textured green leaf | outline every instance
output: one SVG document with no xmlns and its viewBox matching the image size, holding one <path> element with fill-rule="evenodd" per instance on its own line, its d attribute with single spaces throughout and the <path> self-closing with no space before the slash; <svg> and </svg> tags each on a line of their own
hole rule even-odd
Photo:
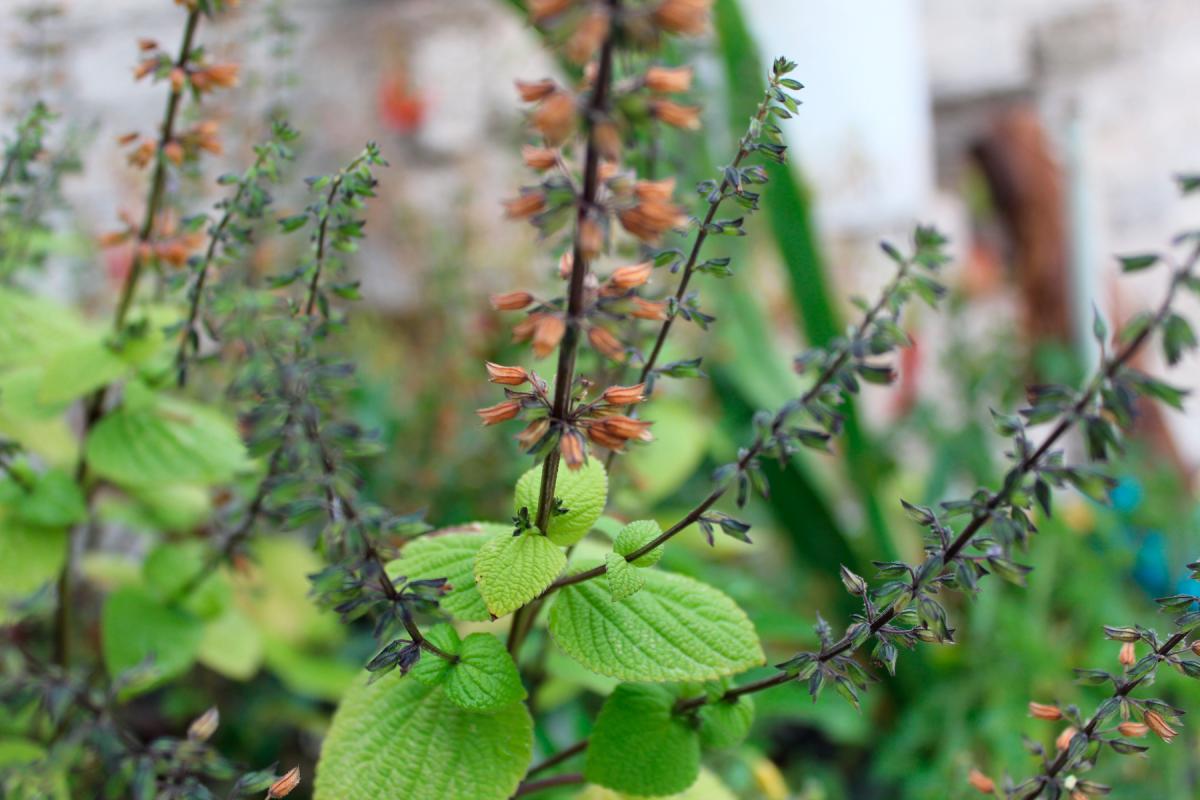
<svg viewBox="0 0 1200 800">
<path fill-rule="evenodd" d="M 586 534 L 601 516 L 607 501 L 607 475 L 600 460 L 592 458 L 578 470 L 572 470 L 563 466 L 559 471 L 554 493 L 566 511 L 552 516 L 548 525 L 547 535 L 555 543 L 563 546 L 574 544 Z M 527 508 L 531 519 L 536 519 L 537 515 L 542 467 L 538 466 L 529 470 L 518 481 L 514 498 L 514 512 L 519 513 L 522 508 Z"/>
<path fill-rule="evenodd" d="M 205 621 L 211 621 L 221 616 L 228 606 L 231 598 L 231 586 L 225 575 L 220 570 L 209 570 L 209 554 L 202 542 L 193 540 L 179 543 L 164 543 L 157 546 L 148 554 L 143 564 L 143 579 L 147 588 L 160 601 L 168 604 L 175 603 Z M 200 581 L 193 586 L 195 579 Z"/>
<path fill-rule="evenodd" d="M 263 637 L 251 621 L 240 610 L 230 607 L 222 615 L 205 626 L 201 643 L 198 652 L 198 662 L 230 680 L 247 681 L 257 673 L 264 659 Z"/>
<path fill-rule="evenodd" d="M 755 710 L 752 698 L 748 696 L 743 696 L 734 701 L 723 701 L 711 702 L 701 707 L 699 711 L 701 740 L 705 747 L 720 748 L 735 746 L 746 738 L 753 723 Z"/>
<path fill-rule="evenodd" d="M 408 800 L 504 800 L 512 795 L 529 765 L 532 753 L 532 721 L 524 705 L 516 702 L 491 714 L 472 713 L 455 705 L 441 688 L 430 688 L 395 671 L 372 684 L 362 679 L 349 691 L 338 708 L 323 746 L 316 777 L 315 800 L 377 800 L 381 798 L 404 798 Z"/>
<path fill-rule="evenodd" d="M 431 533 L 406 544 L 399 558 L 388 565 L 388 572 L 392 577 L 405 576 L 411 579 L 426 579 L 447 578 L 449 588 L 439 601 L 439 606 L 455 618 L 467 621 L 487 621 L 490 615 L 475 583 L 474 560 L 481 546 L 490 539 L 500 534 L 512 532 L 512 526 L 500 523 L 482 522 Z"/>
<path fill-rule="evenodd" d="M 625 680 L 661 682 L 707 680 L 744 671 L 765 661 L 753 624 L 733 600 L 715 588 L 684 576 L 656 570 L 645 572 L 646 587 L 621 603 L 613 603 L 602 581 L 591 580 L 560 589 L 549 614 L 550 631 L 556 642 L 567 654 L 597 673 Z"/>
<path fill-rule="evenodd" d="M 626 556 L 638 550 L 658 537 L 662 532 L 661 528 L 657 522 L 652 520 L 638 520 L 630 523 L 622 528 L 618 534 L 614 543 L 614 551 L 621 556 Z M 664 546 L 660 545 L 631 563 L 638 567 L 647 567 L 655 565 L 661 558 Z"/>
<path fill-rule="evenodd" d="M 566 564 L 565 554 L 559 546 L 533 529 L 516 536 L 506 532 L 493 537 L 481 547 L 475 558 L 474 574 L 481 595 L 491 615 L 501 617 L 514 611 L 541 593 L 562 571 Z"/>
<path fill-rule="evenodd" d="M 248 466 L 246 453 L 234 424 L 219 413 L 206 407 L 160 396 L 149 403 L 135 407 L 124 406 L 108 415 L 92 429 L 85 446 L 87 462 L 96 474 L 119 484 L 139 486 L 165 482 L 180 483 L 225 483 Z"/>
<path fill-rule="evenodd" d="M 605 555 L 606 571 L 605 578 L 608 584 L 613 602 L 618 602 L 633 595 L 645 585 L 645 576 L 632 564 L 625 560 L 624 556 L 614 553 L 609 553 Z"/>
<path fill-rule="evenodd" d="M 194 662 L 203 636 L 203 625 L 191 614 L 164 604 L 140 587 L 131 586 L 119 589 L 106 598 L 101 615 L 101 634 L 104 662 L 110 676 L 115 677 L 152 659 L 147 670 L 129 688 L 130 693 L 145 691 L 186 672 Z"/>
<path fill-rule="evenodd" d="M 26 523 L 43 526 L 66 526 L 83 521 L 86 517 L 87 512 L 82 491 L 69 474 L 60 469 L 51 469 L 38 476 L 30 490 L 20 501 L 13 510 Z"/>
<path fill-rule="evenodd" d="M 618 791 L 640 795 L 659 796 L 685 791 L 697 779 L 700 766 L 700 738 L 691 721 L 672 712 L 679 695 L 677 688 L 642 684 L 621 684 L 606 700 L 589 739 L 584 775 L 588 781 Z"/>
<path fill-rule="evenodd" d="M 99 337 L 88 341 L 69 346 L 55 353 L 47 362 L 38 391 L 39 400 L 48 404 L 67 402 L 83 396 L 122 377 L 131 370 L 130 366 L 115 353 Z"/>
<path fill-rule="evenodd" d="M 461 708 L 477 711 L 493 711 L 524 699 L 527 695 L 513 660 L 500 640 L 488 633 L 472 633 L 462 640 L 450 625 L 440 624 L 429 629 L 424 635 L 440 649 L 458 657 L 459 661 L 453 662 L 425 651 L 412 670 L 412 675 L 424 684 L 433 686 L 442 684 L 447 696 Z"/>
<path fill-rule="evenodd" d="M 709 770 L 702 767 L 696 781 L 685 791 L 668 796 L 667 800 L 738 800 L 737 796 L 727 787 Z M 618 792 L 592 784 L 575 796 L 574 800 L 641 800 L 637 796 L 622 792 Z"/>
<path fill-rule="evenodd" d="M 72 310 L 47 300 L 0 287 L 0 370 L 18 364 L 45 363 L 54 353 L 94 335 Z"/>
</svg>

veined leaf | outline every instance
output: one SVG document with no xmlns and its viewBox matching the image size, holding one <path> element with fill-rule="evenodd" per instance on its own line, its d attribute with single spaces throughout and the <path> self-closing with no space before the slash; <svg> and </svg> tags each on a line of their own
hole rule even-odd
<svg viewBox="0 0 1200 800">
<path fill-rule="evenodd" d="M 618 602 L 631 596 L 641 589 L 645 583 L 645 576 L 634 565 L 627 561 L 623 556 L 616 553 L 608 553 L 605 557 L 606 570 L 605 577 L 608 583 L 611 596 L 613 602 Z"/>
<path fill-rule="evenodd" d="M 136 693 L 148 690 L 187 671 L 194 662 L 203 637 L 203 626 L 199 619 L 184 611 L 167 606 L 140 587 L 132 586 L 117 590 L 106 598 L 101 614 L 101 634 L 104 662 L 109 675 L 114 678 L 131 669 L 149 663 L 146 673 L 129 686 L 128 693 Z"/>
<path fill-rule="evenodd" d="M 688 719 L 673 713 L 674 704 L 680 697 L 678 688 L 641 684 L 622 684 L 606 699 L 589 740 L 584 775 L 588 781 L 618 791 L 638 795 L 661 796 L 683 791 L 693 784 L 698 775 L 700 766 L 700 736 Z"/>
<path fill-rule="evenodd" d="M 475 557 L 482 545 L 490 539 L 501 534 L 511 534 L 512 527 L 506 524 L 483 522 L 432 533 L 414 540 L 404 546 L 399 558 L 388 564 L 388 573 L 394 578 L 402 575 L 415 580 L 447 578 L 449 588 L 439 601 L 439 606 L 455 618 L 467 621 L 487 621 L 490 615 L 475 583 L 474 570 Z"/>
<path fill-rule="evenodd" d="M 413 677 L 428 685 L 442 685 L 448 698 L 461 708 L 480 712 L 494 711 L 524 699 L 527 695 L 513 660 L 500 640 L 489 633 L 472 633 L 462 640 L 451 625 L 441 624 L 428 629 L 424 634 L 432 643 L 447 653 L 459 657 L 455 663 L 425 651 L 412 670 Z"/>
<path fill-rule="evenodd" d="M 15 616 L 7 607 L 11 602 L 23 599 L 54 579 L 66 561 L 67 537 L 64 529 L 30 525 L 12 518 L 12 510 L 0 509 L 0 622 L 14 621 Z"/>
<path fill-rule="evenodd" d="M 316 776 L 315 800 L 375 800 L 390 797 L 412 800 L 504 800 L 512 795 L 529 765 L 532 753 L 532 719 L 522 703 L 513 703 L 491 714 L 472 713 L 455 705 L 441 688 L 430 688 L 395 671 L 372 684 L 362 679 L 348 692 L 339 707 L 323 745 Z"/>
<path fill-rule="evenodd" d="M 764 656 L 752 623 L 734 601 L 717 589 L 685 576 L 655 570 L 645 571 L 646 584 L 639 592 L 619 603 L 613 603 L 602 581 L 592 580 L 559 589 L 549 616 L 550 632 L 563 651 L 595 672 L 624 680 L 659 682 L 708 680 L 740 672 L 763 663 Z"/>
<path fill-rule="evenodd" d="M 607 501 L 607 476 L 603 466 L 598 459 L 593 458 L 577 470 L 560 467 L 555 488 L 555 497 L 561 501 L 562 513 L 553 513 L 548 524 L 547 535 L 554 543 L 565 546 L 573 544 L 583 537 L 601 516 Z M 514 513 L 520 513 L 522 508 L 527 508 L 530 519 L 536 519 L 539 505 L 539 495 L 542 468 L 538 466 L 527 471 L 518 481 L 514 497 Z"/>
<path fill-rule="evenodd" d="M 547 537 L 533 530 L 514 536 L 506 532 L 495 536 L 482 546 L 475 557 L 474 574 L 481 595 L 491 615 L 501 617 L 514 611 L 540 594 L 562 571 L 566 564 L 566 557 L 562 549 Z"/>
</svg>

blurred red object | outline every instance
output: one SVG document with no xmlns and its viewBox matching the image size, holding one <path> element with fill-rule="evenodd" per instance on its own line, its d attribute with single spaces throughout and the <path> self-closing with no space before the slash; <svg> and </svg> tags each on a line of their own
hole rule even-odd
<svg viewBox="0 0 1200 800">
<path fill-rule="evenodd" d="M 402 134 L 411 133 L 418 129 L 424 120 L 427 107 L 426 101 L 419 92 L 411 91 L 404 71 L 399 70 L 381 79 L 378 91 L 378 102 L 380 121 L 392 131 Z"/>
</svg>

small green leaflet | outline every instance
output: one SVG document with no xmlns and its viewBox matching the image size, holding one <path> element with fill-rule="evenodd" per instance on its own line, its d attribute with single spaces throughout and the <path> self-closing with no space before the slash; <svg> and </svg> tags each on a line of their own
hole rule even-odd
<svg viewBox="0 0 1200 800">
<path fill-rule="evenodd" d="M 645 576 L 636 567 L 625 560 L 624 556 L 614 553 L 608 553 L 605 557 L 606 570 L 605 577 L 607 581 L 613 602 L 618 602 L 633 595 L 645 585 Z"/>
<path fill-rule="evenodd" d="M 700 767 L 700 736 L 688 719 L 673 713 L 673 708 L 680 695 L 678 688 L 643 684 L 621 684 L 606 700 L 590 736 L 583 776 L 590 782 L 621 792 L 637 795 L 659 796 L 682 792 L 696 780 Z"/>
<path fill-rule="evenodd" d="M 106 598 L 101 614 L 101 637 L 104 662 L 110 677 L 116 679 L 129 670 L 146 668 L 128 686 L 125 696 L 148 690 L 185 673 L 195 661 L 203 636 L 203 625 L 198 618 L 182 610 L 165 605 L 141 587 L 129 586 L 117 590 Z"/>
<path fill-rule="evenodd" d="M 622 528 L 618 534 L 614 543 L 614 551 L 621 556 L 626 556 L 638 550 L 658 537 L 662 532 L 658 523 L 652 520 L 642 520 L 632 522 Z M 655 565 L 661 558 L 664 546 L 660 545 L 634 561 L 633 564 L 638 567 L 649 567 Z"/>
<path fill-rule="evenodd" d="M 448 698 L 461 708 L 481 712 L 494 711 L 524 699 L 527 695 L 513 660 L 500 640 L 489 633 L 472 633 L 462 640 L 452 626 L 440 624 L 430 628 L 424 635 L 440 649 L 459 658 L 456 663 L 425 651 L 412 669 L 412 677 L 430 686 L 442 685 Z"/>
<path fill-rule="evenodd" d="M 559 589 L 549 614 L 550 633 L 564 652 L 593 671 L 623 680 L 656 682 L 709 680 L 740 672 L 763 663 L 764 656 L 752 623 L 732 600 L 717 589 L 687 577 L 657 570 L 647 570 L 644 589 L 618 603 L 613 602 L 603 581 L 591 580 Z"/>
<path fill-rule="evenodd" d="M 19 615 L 10 606 L 32 594 L 57 576 L 67 558 L 67 535 L 63 528 L 30 525 L 11 518 L 14 511 L 0 507 L 0 625 L 16 621 Z"/>
<path fill-rule="evenodd" d="M 593 458 L 577 470 L 572 470 L 565 467 L 560 468 L 555 489 L 555 494 L 566 513 L 552 515 L 548 527 L 547 536 L 556 544 L 567 546 L 578 542 L 591 528 L 601 516 L 607 501 L 607 476 L 603 466 L 598 459 Z M 529 470 L 518 481 L 514 497 L 514 514 L 519 514 L 522 508 L 528 509 L 530 519 L 537 519 L 542 468 L 538 466 Z"/>
<path fill-rule="evenodd" d="M 431 688 L 394 671 L 369 686 L 364 676 L 349 690 L 339 706 L 322 747 L 315 783 L 315 800 L 377 800 L 381 798 L 404 798 L 408 800 L 504 800 L 514 793 L 532 758 L 532 720 L 523 703 L 514 703 L 487 715 L 466 711 L 451 701 L 441 687 Z"/>
<path fill-rule="evenodd" d="M 709 748 L 718 748 L 731 747 L 741 743 L 747 736 L 753 723 L 755 710 L 752 698 L 748 696 L 743 696 L 732 702 L 723 700 L 711 701 L 700 708 L 698 714 L 701 722 L 700 734 L 703 745 Z"/>
<path fill-rule="evenodd" d="M 487 621 L 491 617 L 475 583 L 474 568 L 475 556 L 484 543 L 498 535 L 511 535 L 512 526 L 507 524 L 481 522 L 434 532 L 416 539 L 406 544 L 399 558 L 388 565 L 388 574 L 394 578 L 402 575 L 414 580 L 447 578 L 449 588 L 439 601 L 439 607 L 457 619 L 468 621 Z"/>
<path fill-rule="evenodd" d="M 475 557 L 474 574 L 479 591 L 491 615 L 498 618 L 514 611 L 537 596 L 557 578 L 566 565 L 566 556 L 559 546 L 535 530 L 530 530 L 515 536 L 507 532 L 495 536 L 482 546 Z"/>
</svg>

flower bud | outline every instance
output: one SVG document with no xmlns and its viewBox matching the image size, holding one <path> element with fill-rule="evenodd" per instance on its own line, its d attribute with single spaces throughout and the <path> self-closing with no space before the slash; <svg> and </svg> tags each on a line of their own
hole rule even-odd
<svg viewBox="0 0 1200 800">
<path fill-rule="evenodd" d="M 576 430 L 567 430 L 560 441 L 560 449 L 563 460 L 569 469 L 576 470 L 583 466 L 586 462 L 586 446 L 582 436 Z"/>
<path fill-rule="evenodd" d="M 604 240 L 604 232 L 602 226 L 592 216 L 587 216 L 579 223 L 579 244 L 584 257 L 588 260 L 595 258 L 603 248 Z"/>
<path fill-rule="evenodd" d="M 530 217 L 544 210 L 546 198 L 544 192 L 537 190 L 529 190 L 523 192 L 515 198 L 503 201 L 506 214 L 510 219 L 522 219 Z"/>
<path fill-rule="evenodd" d="M 618 268 L 610 276 L 608 282 L 613 288 L 622 292 L 645 284 L 651 276 L 653 269 L 653 262 L 648 261 Z"/>
<path fill-rule="evenodd" d="M 536 24 L 540 23 L 564 11 L 573 5 L 574 0 L 528 0 L 527 6 L 532 21 Z"/>
<path fill-rule="evenodd" d="M 173 67 L 169 74 L 169 81 L 173 92 L 178 93 L 182 92 L 185 85 L 186 77 L 185 71 L 179 67 Z"/>
<path fill-rule="evenodd" d="M 1137 660 L 1134 642 L 1131 641 L 1123 643 L 1120 649 L 1118 659 L 1120 664 L 1125 667 L 1132 666 Z"/>
<path fill-rule="evenodd" d="M 652 66 L 647 69 L 644 78 L 644 85 L 652 91 L 662 93 L 678 93 L 688 91 L 692 84 L 693 73 L 691 67 L 675 67 Z"/>
<path fill-rule="evenodd" d="M 533 295 L 526 291 L 515 291 L 506 293 L 496 294 L 490 296 L 490 302 L 495 310 L 506 311 L 521 310 L 530 305 L 534 300 Z"/>
<path fill-rule="evenodd" d="M 649 301 L 639 297 L 633 297 L 632 300 L 634 307 L 630 313 L 634 318 L 653 320 L 663 320 L 667 319 L 667 303 L 659 301 Z"/>
<path fill-rule="evenodd" d="M 1038 719 L 1050 721 L 1056 721 L 1062 718 L 1062 712 L 1057 706 L 1038 703 L 1036 702 L 1030 702 L 1028 706 L 1031 716 Z"/>
<path fill-rule="evenodd" d="M 532 333 L 532 345 L 535 355 L 540 358 L 549 355 L 559 344 L 565 332 L 565 323 L 559 316 L 551 314 L 542 314 L 536 316 Z"/>
<path fill-rule="evenodd" d="M 1145 724 L 1132 721 L 1126 721 L 1117 726 L 1118 732 L 1123 736 L 1134 738 L 1140 738 L 1145 736 L 1149 731 L 1149 727 Z"/>
<path fill-rule="evenodd" d="M 537 171 L 544 171 L 552 168 L 557 164 L 558 154 L 556 150 L 551 148 L 543 148 L 530 145 L 526 145 L 522 147 L 522 157 L 526 166 Z"/>
<path fill-rule="evenodd" d="M 701 35 L 709 30 L 709 17 L 712 0 L 663 0 L 652 13 L 653 20 L 660 29 L 667 32 L 691 36 Z"/>
<path fill-rule="evenodd" d="M 1072 740 L 1079 732 L 1074 726 L 1068 726 L 1058 736 L 1055 743 L 1056 749 L 1060 751 L 1068 749 Z"/>
<path fill-rule="evenodd" d="M 536 102 L 544 99 L 559 90 L 556 82 L 548 78 L 535 81 L 514 81 L 521 100 L 525 102 Z"/>
<path fill-rule="evenodd" d="M 517 386 L 526 382 L 529 376 L 525 369 L 521 367 L 500 365 L 492 362 L 485 362 L 490 382 L 502 385 Z"/>
<path fill-rule="evenodd" d="M 973 788 L 982 793 L 987 794 L 993 794 L 995 790 L 995 783 L 991 778 L 976 769 L 972 769 L 968 776 L 968 782 Z"/>
<path fill-rule="evenodd" d="M 632 405 L 643 401 L 647 398 L 644 393 L 645 387 L 644 382 L 630 386 L 611 386 L 604 390 L 601 396 L 602 400 L 612 405 L 621 406 Z"/>
<path fill-rule="evenodd" d="M 579 23 L 567 40 L 564 48 L 564 52 L 568 59 L 577 64 L 583 64 L 589 61 L 596 51 L 600 48 L 608 34 L 610 22 L 608 13 L 599 9 L 594 9 Z"/>
<path fill-rule="evenodd" d="M 624 347 L 614 335 L 605 328 L 598 326 L 592 326 L 588 331 L 588 339 L 594 349 L 606 357 L 619 362 L 625 360 L 625 352 Z"/>
<path fill-rule="evenodd" d="M 666 100 L 656 100 L 650 104 L 650 113 L 665 124 L 681 129 L 695 131 L 701 128 L 700 111 L 698 106 L 685 105 Z"/>
<path fill-rule="evenodd" d="M 515 418 L 521 412 L 521 404 L 513 400 L 507 400 L 490 407 L 478 409 L 476 413 L 480 416 L 485 426 L 495 425 Z"/>
<path fill-rule="evenodd" d="M 299 767 L 294 767 L 283 776 L 274 782 L 269 788 L 267 794 L 268 800 L 277 800 L 286 796 L 292 792 L 300 784 L 300 772 Z"/>
<path fill-rule="evenodd" d="M 219 724 L 219 712 L 216 707 L 212 707 L 194 720 L 189 726 L 186 737 L 192 742 L 206 742 L 215 732 Z"/>
<path fill-rule="evenodd" d="M 576 110 L 574 97 L 566 91 L 556 90 L 542 101 L 529 118 L 531 126 L 542 135 L 550 145 L 557 146 L 566 141 L 574 130 L 576 122 Z"/>
<path fill-rule="evenodd" d="M 523 450 L 528 451 L 538 444 L 549 430 L 550 423 L 548 418 L 544 417 L 532 421 L 521 433 L 516 436 L 518 442 Z"/>
</svg>

